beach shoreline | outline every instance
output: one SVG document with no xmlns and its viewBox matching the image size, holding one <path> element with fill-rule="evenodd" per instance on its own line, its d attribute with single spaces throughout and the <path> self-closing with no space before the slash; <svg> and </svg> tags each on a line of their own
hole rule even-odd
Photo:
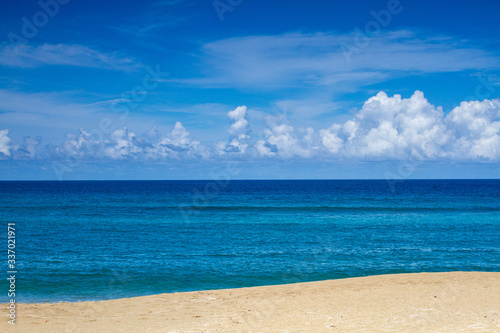
<svg viewBox="0 0 500 333">
<path fill-rule="evenodd" d="M 16 304 L 16 326 L 8 323 L 7 304 L 2 304 L 4 314 L 0 330 L 6 332 L 218 332 L 399 332 L 422 332 L 426 331 L 443 332 L 500 332 L 500 272 L 447 272 L 443 273 L 419 273 L 382 275 L 269 286 L 162 294 L 94 302 L 60 303 L 26 303 Z"/>
</svg>

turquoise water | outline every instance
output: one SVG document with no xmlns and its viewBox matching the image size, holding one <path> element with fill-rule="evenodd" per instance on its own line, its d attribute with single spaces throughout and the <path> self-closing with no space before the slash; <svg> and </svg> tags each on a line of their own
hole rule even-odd
<svg viewBox="0 0 500 333">
<path fill-rule="evenodd" d="M 16 301 L 21 302 L 100 300 L 172 292 L 275 284 L 393 273 L 452 271 L 500 271 L 500 180 L 407 180 L 392 187 L 385 181 L 367 181 L 309 180 L 305 181 L 231 181 L 227 184 L 208 181 L 0 182 L 0 220 L 3 226 L 2 242 L 7 250 L 7 223 L 16 222 Z M 8 288 L 7 281 L 1 294 L 5 303 Z M 8 269 L 5 255 L 5 275 Z"/>
</svg>

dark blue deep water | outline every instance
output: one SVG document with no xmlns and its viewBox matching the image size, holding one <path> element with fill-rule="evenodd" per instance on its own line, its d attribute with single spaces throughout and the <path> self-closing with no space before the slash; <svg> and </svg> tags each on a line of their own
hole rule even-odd
<svg viewBox="0 0 500 333">
<path fill-rule="evenodd" d="M 210 181 L 109 181 L 55 182 L 0 182 L 0 214 L 5 276 L 7 272 L 7 223 L 16 222 L 17 302 L 100 300 L 169 292 L 265 285 L 393 273 L 451 271 L 500 271 L 500 180 L 406 180 L 393 186 L 382 180 L 339 181 L 335 180 L 277 181 L 231 181 L 227 184 Z M 4 279 L 2 295 L 0 301 L 7 301 L 8 282 Z"/>
</svg>

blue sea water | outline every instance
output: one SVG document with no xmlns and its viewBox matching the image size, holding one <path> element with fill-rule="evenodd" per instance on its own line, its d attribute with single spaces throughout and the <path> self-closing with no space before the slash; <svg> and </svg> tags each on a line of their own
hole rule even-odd
<svg viewBox="0 0 500 333">
<path fill-rule="evenodd" d="M 500 271 L 500 180 L 407 180 L 394 185 L 382 180 L 233 180 L 228 183 L 211 181 L 86 181 L 44 182 L 0 182 L 0 219 L 3 231 L 0 236 L 5 249 L 4 271 L 7 276 L 7 223 L 16 223 L 16 302 L 45 302 L 99 300 L 172 292 L 241 287 L 396 273 L 452 271 Z M 4 280 L 2 295 L 1 302 L 7 302 L 8 282 Z"/>
</svg>

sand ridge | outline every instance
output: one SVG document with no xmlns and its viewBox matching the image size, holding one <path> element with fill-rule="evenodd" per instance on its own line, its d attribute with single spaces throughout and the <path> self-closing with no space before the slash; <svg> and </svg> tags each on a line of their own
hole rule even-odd
<svg viewBox="0 0 500 333">
<path fill-rule="evenodd" d="M 283 285 L 233 289 L 165 294 L 97 302 L 34 304 L 19 304 L 17 310 L 17 322 L 15 327 L 7 323 L 6 315 L 0 324 L 0 331 L 5 332 L 235 332 L 456 332 L 500 332 L 500 272 L 449 272 L 384 275 Z M 2 305 L 5 315 L 8 310 Z"/>
</svg>

